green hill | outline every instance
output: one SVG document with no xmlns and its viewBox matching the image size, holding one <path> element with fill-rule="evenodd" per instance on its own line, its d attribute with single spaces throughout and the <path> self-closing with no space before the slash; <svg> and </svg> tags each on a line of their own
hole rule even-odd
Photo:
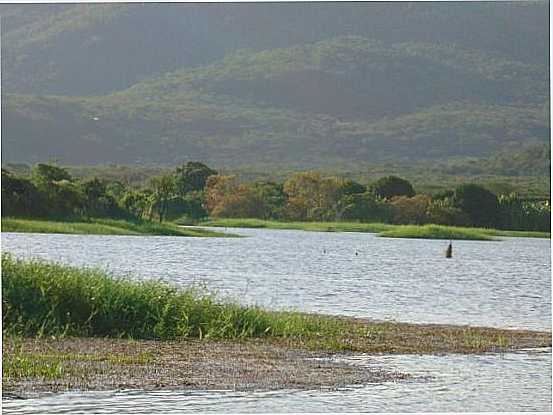
<svg viewBox="0 0 553 415">
<path fill-rule="evenodd" d="M 98 95 L 127 88 L 139 81 L 181 68 L 209 64 L 240 48 L 258 51 L 316 42 L 346 35 L 373 38 L 386 44 L 411 42 L 455 44 L 461 47 L 504 56 L 509 59 L 546 65 L 549 47 L 549 9 L 546 1 L 532 2 L 494 2 L 395 3 L 372 2 L 368 3 L 162 4 L 58 4 L 0 5 L 2 20 L 2 72 L 5 92 L 14 93 L 73 95 Z"/>
<path fill-rule="evenodd" d="M 549 142 L 548 4 L 544 2 L 505 3 L 383 3 L 241 4 L 1 5 L 3 46 L 2 63 L 2 159 L 4 163 L 32 162 L 56 159 L 65 164 L 121 164 L 172 165 L 188 160 L 202 160 L 219 168 L 256 167 L 283 169 L 336 168 L 361 169 L 368 163 L 439 162 L 454 168 L 474 169 L 474 162 L 487 163 L 500 152 L 511 152 L 521 145 L 539 146 Z M 515 164 L 527 172 L 527 166 Z"/>
<path fill-rule="evenodd" d="M 97 161 L 120 163 L 147 162 L 173 164 L 186 159 L 200 159 L 219 165 L 235 166 L 262 163 L 309 167 L 395 160 L 428 159 L 489 155 L 511 144 L 547 142 L 549 135 L 549 108 L 547 103 L 547 72 L 543 66 L 523 63 L 453 46 L 440 46 L 417 43 L 387 45 L 361 37 L 341 37 L 312 44 L 259 52 L 238 52 L 208 66 L 176 71 L 137 84 L 126 90 L 99 97 L 75 97 L 7 95 L 3 99 L 4 160 L 12 162 L 42 160 L 46 157 L 59 159 L 67 163 L 93 163 Z"/>
</svg>

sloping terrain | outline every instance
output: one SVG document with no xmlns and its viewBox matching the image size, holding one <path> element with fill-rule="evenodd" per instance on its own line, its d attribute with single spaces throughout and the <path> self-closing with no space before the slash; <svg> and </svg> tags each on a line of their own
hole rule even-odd
<svg viewBox="0 0 553 415">
<path fill-rule="evenodd" d="M 549 142 L 549 74 L 546 44 L 546 3 L 353 4 L 340 7 L 334 4 L 245 5 L 62 5 L 38 8 L 28 15 L 24 6 L 1 6 L 0 13 L 11 12 L 8 28 L 4 27 L 2 121 L 3 162 L 32 162 L 53 158 L 67 164 L 123 163 L 172 164 L 197 158 L 221 167 L 261 165 L 312 168 L 362 165 L 369 162 L 436 160 L 464 157 L 493 157 L 496 153 L 521 145 L 536 145 Z"/>
</svg>

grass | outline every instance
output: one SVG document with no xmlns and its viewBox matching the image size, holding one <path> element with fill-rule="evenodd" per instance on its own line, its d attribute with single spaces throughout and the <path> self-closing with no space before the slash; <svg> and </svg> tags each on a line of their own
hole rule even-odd
<svg viewBox="0 0 553 415">
<path fill-rule="evenodd" d="M 277 229 L 290 229 L 310 231 L 339 232 L 358 232 L 377 233 L 386 230 L 393 229 L 395 225 L 379 223 L 338 222 L 284 222 L 268 220 L 254 219 L 242 219 L 220 218 L 201 222 L 202 226 L 225 227 L 260 228 Z"/>
<path fill-rule="evenodd" d="M 496 239 L 478 229 L 468 228 L 454 227 L 435 225 L 399 225 L 390 230 L 384 231 L 379 233 L 379 236 L 385 237 L 404 238 L 442 239 L 461 240 L 494 240 Z"/>
<path fill-rule="evenodd" d="M 184 229 L 169 223 L 159 223 L 147 221 L 130 221 L 111 219 L 101 219 L 97 218 L 88 220 L 68 221 L 41 220 L 31 219 L 6 218 L 2 218 L 1 225 L 2 232 L 50 233 L 69 234 L 90 234 L 113 235 L 148 235 L 171 236 L 192 236 L 196 237 L 217 236 L 234 236 L 227 234 L 214 232 L 202 229 Z"/>
<path fill-rule="evenodd" d="M 334 222 L 284 222 L 255 219 L 229 219 L 223 218 L 201 222 L 202 226 L 225 227 L 260 228 L 275 229 L 292 229 L 310 231 L 339 232 L 359 232 L 376 233 L 380 236 L 386 237 L 407 238 L 442 239 L 481 240 L 493 240 L 497 237 L 527 237 L 550 238 L 550 232 L 522 231 L 510 231 L 494 229 L 461 227 L 438 225 L 397 225 L 378 223 Z"/>
<path fill-rule="evenodd" d="M 115 278 L 99 270 L 77 268 L 37 260 L 23 261 L 4 253 L 2 260 L 3 327 L 5 336 L 88 336 L 160 340 L 185 339 L 245 341 L 259 339 L 283 346 L 314 350 L 400 353 L 458 352 L 463 353 L 503 350 L 519 347 L 551 346 L 551 333 L 545 333 L 470 327 L 377 322 L 288 311 L 284 312 L 269 311 L 256 307 L 245 307 L 235 303 L 219 301 L 212 295 L 193 288 L 177 288 L 160 281 L 153 280 L 137 282 L 122 278 Z M 12 366 L 25 370 L 26 362 L 14 362 Z"/>
<path fill-rule="evenodd" d="M 99 350 L 86 353 L 60 350 L 50 347 L 45 350 L 29 350 L 24 347 L 25 340 L 17 336 L 8 336 L 5 346 L 10 351 L 2 355 L 3 377 L 4 382 L 16 381 L 27 378 L 38 378 L 44 380 L 54 380 L 77 374 L 74 365 L 81 365 L 91 362 L 103 363 L 111 365 L 144 365 L 152 363 L 154 359 L 153 354 L 148 352 L 139 352 L 130 355 L 126 355 Z"/>
</svg>

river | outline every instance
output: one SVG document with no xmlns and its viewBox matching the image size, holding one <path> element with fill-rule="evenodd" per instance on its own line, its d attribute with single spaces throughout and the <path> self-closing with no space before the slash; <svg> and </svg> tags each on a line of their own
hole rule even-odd
<svg viewBox="0 0 553 415">
<path fill-rule="evenodd" d="M 231 229 L 245 238 L 207 238 L 34 234 L 2 233 L 2 249 L 19 257 L 38 257 L 76 265 L 100 267 L 118 275 L 127 275 L 132 278 L 160 278 L 178 285 L 203 284 L 221 297 L 266 307 L 410 322 L 467 324 L 507 328 L 551 330 L 551 240 L 535 238 L 505 238 L 501 241 L 453 241 L 453 259 L 446 259 L 443 253 L 448 242 L 435 240 L 381 238 L 372 234 L 307 232 L 291 230 Z M 129 391 L 70 393 L 21 401 L 4 401 L 5 412 L 61 412 L 69 410 L 120 412 L 135 405 L 157 411 L 267 412 L 444 411 L 547 411 L 551 409 L 551 354 L 549 350 L 474 356 L 359 356 L 351 364 L 371 364 L 415 374 L 424 372 L 430 376 L 403 382 L 348 388 L 342 391 L 301 391 L 233 392 L 179 391 L 145 392 Z"/>
</svg>

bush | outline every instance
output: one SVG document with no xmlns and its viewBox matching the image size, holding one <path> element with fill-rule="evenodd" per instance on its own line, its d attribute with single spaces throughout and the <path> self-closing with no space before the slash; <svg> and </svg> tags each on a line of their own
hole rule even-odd
<svg viewBox="0 0 553 415">
<path fill-rule="evenodd" d="M 372 184 L 371 189 L 378 197 L 383 198 L 390 198 L 396 196 L 403 196 L 412 197 L 415 195 L 415 191 L 409 181 L 403 179 L 396 176 L 388 176 L 382 178 L 378 180 Z"/>
<path fill-rule="evenodd" d="M 428 208 L 431 202 L 430 196 L 424 195 L 418 195 L 413 197 L 399 196 L 393 198 L 390 202 L 392 209 L 393 218 L 392 219 L 393 223 L 398 224 L 415 224 L 420 225 L 428 222 L 429 220 L 427 213 Z"/>
<path fill-rule="evenodd" d="M 497 226 L 499 219 L 499 204 L 496 195 L 483 187 L 475 184 L 464 184 L 456 187 L 453 199 L 454 205 L 459 208 L 468 215 L 472 226 L 481 227 L 492 227 Z"/>
</svg>

